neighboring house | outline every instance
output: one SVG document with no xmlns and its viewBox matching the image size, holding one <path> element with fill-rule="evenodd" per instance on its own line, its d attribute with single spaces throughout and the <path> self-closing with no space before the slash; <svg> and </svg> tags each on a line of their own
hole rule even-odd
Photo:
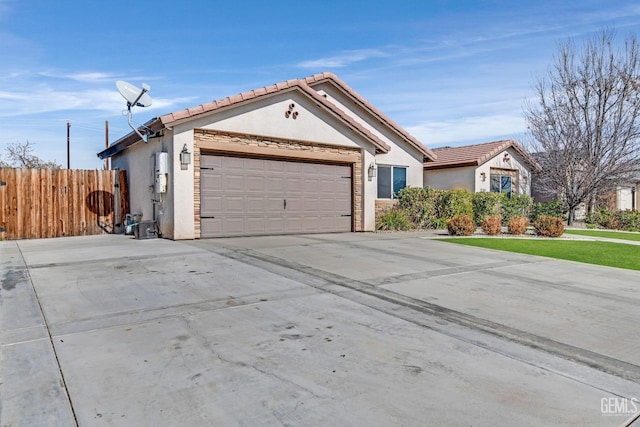
<svg viewBox="0 0 640 427">
<path fill-rule="evenodd" d="M 436 159 L 432 152 L 331 73 L 322 73 L 307 78 L 291 80 L 154 118 L 144 125 L 153 133 L 147 144 L 135 132 L 125 135 L 97 155 L 102 159 L 111 158 L 111 167 L 127 170 L 128 176 L 131 212 L 142 214 L 142 220 L 155 220 L 163 237 L 185 239 L 226 236 L 375 230 L 375 201 L 391 199 L 401 187 L 423 185 L 423 163 Z"/>
<path fill-rule="evenodd" d="M 439 189 L 465 189 L 471 192 L 502 192 L 511 195 L 531 194 L 531 180 L 532 172 L 540 170 L 540 166 L 526 151 L 520 144 L 513 140 L 498 141 L 466 146 L 437 148 L 433 150 L 437 157 L 434 162 L 424 162 L 424 186 Z"/>
</svg>

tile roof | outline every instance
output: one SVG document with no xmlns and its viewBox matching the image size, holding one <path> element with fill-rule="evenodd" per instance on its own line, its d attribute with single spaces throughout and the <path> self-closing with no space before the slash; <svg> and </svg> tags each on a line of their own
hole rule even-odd
<svg viewBox="0 0 640 427">
<path fill-rule="evenodd" d="M 390 151 L 390 146 L 344 111 L 314 90 L 312 86 L 325 82 L 330 82 L 335 87 L 339 88 L 358 103 L 362 107 L 388 127 L 409 144 L 416 148 L 429 160 L 435 160 L 434 153 L 363 98 L 332 73 L 321 73 L 302 79 L 293 79 L 249 91 L 157 117 L 156 119 L 149 121 L 146 125 L 153 128 L 162 127 L 169 127 L 179 121 L 187 120 L 200 115 L 236 105 L 243 102 L 248 102 L 277 93 L 288 91 L 298 90 L 326 108 L 330 112 L 371 142 L 381 153 Z M 140 138 L 133 132 L 113 143 L 109 148 L 98 154 L 101 159 L 108 157 L 136 143 Z"/>
<path fill-rule="evenodd" d="M 468 166 L 478 166 L 488 161 L 506 149 L 512 148 L 517 152 L 537 171 L 540 167 L 533 157 L 518 143 L 514 140 L 502 140 L 486 143 L 456 147 L 445 147 L 432 149 L 438 158 L 433 162 L 425 162 L 423 167 L 427 170 L 450 168 Z"/>
</svg>

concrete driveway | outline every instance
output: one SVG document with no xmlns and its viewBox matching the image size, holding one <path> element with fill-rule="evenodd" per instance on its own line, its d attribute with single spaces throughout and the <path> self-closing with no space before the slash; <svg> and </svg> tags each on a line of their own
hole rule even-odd
<svg viewBox="0 0 640 427">
<path fill-rule="evenodd" d="M 139 240 L 113 235 L 26 241 L 0 242 L 0 426 L 318 426 L 329 425 L 352 426 L 545 426 L 618 426 L 626 423 L 640 407 L 640 273 L 460 246 L 434 240 L 420 233 L 382 234 L 356 233 L 189 241 Z"/>
</svg>

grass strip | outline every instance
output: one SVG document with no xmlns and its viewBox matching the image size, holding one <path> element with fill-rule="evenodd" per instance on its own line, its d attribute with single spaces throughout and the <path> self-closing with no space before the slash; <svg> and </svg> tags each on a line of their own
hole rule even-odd
<svg viewBox="0 0 640 427">
<path fill-rule="evenodd" d="M 438 240 L 452 243 L 491 249 L 560 259 L 605 266 L 635 270 L 640 270 L 640 246 L 598 241 L 580 241 L 545 239 L 491 238 L 447 238 Z"/>
<path fill-rule="evenodd" d="M 627 240 L 634 241 L 640 241 L 640 233 L 603 230 L 577 230 L 571 229 L 569 230 L 565 230 L 566 234 L 580 235 L 582 236 L 597 237 L 617 239 Z"/>
</svg>

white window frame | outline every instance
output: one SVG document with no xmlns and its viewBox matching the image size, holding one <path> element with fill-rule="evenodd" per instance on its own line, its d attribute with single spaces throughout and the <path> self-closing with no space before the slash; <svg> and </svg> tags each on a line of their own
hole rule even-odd
<svg viewBox="0 0 640 427">
<path fill-rule="evenodd" d="M 397 199 L 397 195 L 393 192 L 394 186 L 394 169 L 400 169 L 404 170 L 404 188 L 408 187 L 407 186 L 408 166 L 396 165 L 378 165 L 377 167 L 378 171 L 377 175 L 376 196 L 377 199 L 388 200 L 393 200 Z M 390 177 L 389 175 L 390 183 L 390 197 L 380 197 L 379 190 L 381 176 L 380 169 L 383 168 L 390 168 Z"/>
</svg>

